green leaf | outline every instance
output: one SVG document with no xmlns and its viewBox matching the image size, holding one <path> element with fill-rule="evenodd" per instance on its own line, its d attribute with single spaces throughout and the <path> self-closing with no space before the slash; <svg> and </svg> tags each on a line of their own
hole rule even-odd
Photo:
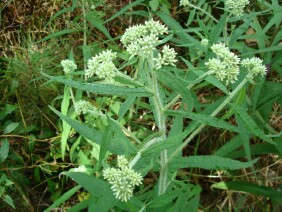
<svg viewBox="0 0 282 212">
<path fill-rule="evenodd" d="M 193 112 L 185 111 L 173 111 L 169 110 L 171 111 L 167 111 L 167 114 L 175 116 L 182 116 L 199 122 L 206 125 L 218 128 L 220 128 L 232 131 L 241 133 L 242 130 L 241 129 L 222 120 L 215 117 L 203 114 L 191 113 Z"/>
<path fill-rule="evenodd" d="M 88 191 L 94 196 L 99 197 L 103 195 L 103 193 L 110 190 L 111 192 L 110 185 L 104 181 L 100 179 L 95 178 L 94 176 L 88 175 L 84 173 L 78 172 L 62 172 L 61 174 L 65 175 L 71 178 L 75 181 L 81 186 Z"/>
<path fill-rule="evenodd" d="M 140 88 L 131 88 L 123 86 L 118 86 L 107 84 L 103 84 L 85 83 L 77 82 L 72 80 L 68 80 L 64 78 L 60 77 L 55 77 L 42 73 L 45 76 L 49 78 L 53 81 L 56 81 L 72 87 L 75 88 L 93 93 L 100 94 L 112 95 L 127 96 L 137 96 L 146 97 L 151 96 L 153 95 L 145 90 L 146 89 Z"/>
<path fill-rule="evenodd" d="M 59 206 L 65 202 L 78 191 L 81 187 L 82 186 L 78 185 L 74 187 L 73 188 L 66 192 L 61 196 L 50 206 L 45 210 L 43 211 L 45 212 L 47 212 L 51 211 Z"/>
<path fill-rule="evenodd" d="M 101 167 L 102 163 L 109 148 L 110 143 L 112 140 L 112 138 L 113 128 L 111 124 L 107 125 L 106 129 L 102 136 L 102 140 L 100 148 L 99 161 L 99 167 Z"/>
<path fill-rule="evenodd" d="M 103 25 L 104 23 L 104 21 L 95 14 L 95 11 L 92 11 L 87 13 L 85 19 L 90 22 L 93 26 L 100 30 L 109 40 L 113 40 L 113 39 L 109 33 L 108 29 Z"/>
<path fill-rule="evenodd" d="M 174 75 L 168 72 L 167 72 L 160 70 L 157 72 L 158 76 L 158 81 L 159 79 L 162 83 L 168 87 L 172 88 L 172 89 L 181 94 L 182 97 L 184 102 L 186 103 L 188 108 L 186 109 L 191 112 L 194 106 L 194 101 L 190 92 L 186 87 L 187 86 Z"/>
<path fill-rule="evenodd" d="M 210 187 L 215 188 L 227 190 L 232 190 L 245 192 L 257 195 L 262 195 L 268 197 L 273 201 L 281 204 L 282 202 L 282 193 L 281 191 L 273 190 L 272 188 L 264 186 L 260 186 L 252 183 L 247 182 L 236 181 L 232 182 L 222 182 L 214 184 Z"/>
<path fill-rule="evenodd" d="M 15 130 L 19 125 L 19 123 L 17 122 L 13 122 L 9 124 L 5 127 L 4 132 L 4 134 L 7 134 Z"/>
<path fill-rule="evenodd" d="M 222 15 L 220 19 L 217 23 L 216 26 L 214 26 L 210 33 L 208 38 L 210 46 L 211 45 L 215 43 L 219 40 L 219 36 L 220 36 L 223 30 L 224 29 L 225 29 L 227 14 L 228 13 L 226 13 Z"/>
<path fill-rule="evenodd" d="M 191 157 L 176 158 L 170 162 L 168 166 L 173 170 L 177 170 L 181 168 L 199 168 L 211 170 L 233 170 L 250 167 L 255 163 L 259 160 L 258 159 L 248 162 L 242 162 L 228 158 L 221 157 L 217 156 L 189 156 Z"/>
<path fill-rule="evenodd" d="M 132 104 L 134 104 L 135 100 L 136 100 L 136 96 L 131 96 L 127 98 L 126 98 L 125 102 L 122 104 L 118 112 L 118 120 L 121 120 L 124 116 L 127 111 L 128 111 Z"/>
<path fill-rule="evenodd" d="M 177 146 L 180 143 L 177 141 L 182 141 L 183 137 L 184 138 L 183 134 L 179 134 L 181 135 L 172 136 L 165 140 L 163 140 L 159 141 L 152 145 L 143 152 L 142 151 L 142 156 L 146 156 L 154 154 L 158 154 L 159 153 L 163 150 L 172 148 Z"/>
<path fill-rule="evenodd" d="M 240 107 L 234 104 L 230 103 L 230 104 L 234 109 L 235 113 L 238 114 L 238 119 L 239 117 L 246 128 L 249 132 L 263 140 L 268 142 L 271 144 L 277 145 L 269 138 L 269 137 L 265 135 L 263 131 L 260 129 L 259 128 L 252 118 L 249 116 L 247 112 Z"/>
<path fill-rule="evenodd" d="M 278 155 L 279 153 L 276 146 L 268 143 L 264 143 L 266 144 L 258 144 L 252 145 L 250 146 L 251 154 L 252 155 L 257 155 L 270 154 L 274 154 Z M 243 149 L 244 150 L 239 150 L 230 152 L 228 155 L 228 157 L 233 158 L 238 158 L 245 157 L 245 150 Z"/>
<path fill-rule="evenodd" d="M 159 0 L 151 0 L 149 3 L 149 4 L 151 8 L 154 12 L 156 11 L 159 5 Z"/>
<path fill-rule="evenodd" d="M 18 106 L 9 104 L 6 104 L 3 111 L 2 109 L 0 112 L 0 120 L 3 120 L 6 116 L 10 114 L 18 108 Z"/>
<path fill-rule="evenodd" d="M 235 136 L 237 137 L 232 138 L 232 140 L 231 140 L 226 143 L 213 154 L 213 155 L 218 156 L 224 157 L 222 156 L 224 156 L 232 158 L 230 155 L 231 152 L 231 155 L 233 151 L 240 147 L 243 143 L 241 139 L 240 135 Z"/>
<path fill-rule="evenodd" d="M 4 201 L 5 202 L 13 208 L 16 209 L 16 208 L 11 197 L 9 195 L 5 195 L 3 199 Z"/>
<path fill-rule="evenodd" d="M 145 207 L 147 208 L 157 208 L 162 207 L 169 204 L 173 202 L 174 199 L 182 194 L 182 193 L 181 189 L 180 191 L 174 191 L 168 192 L 159 196 L 158 196 L 150 203 Z"/>
<path fill-rule="evenodd" d="M 156 15 L 160 17 L 165 24 L 172 30 L 174 30 L 175 35 L 180 36 L 178 37 L 182 40 L 179 42 L 180 44 L 187 43 L 200 44 L 200 42 L 191 36 L 187 34 L 181 25 L 174 19 L 169 15 L 163 12 L 158 11 L 157 13 L 156 11 Z"/>
<path fill-rule="evenodd" d="M 67 116 L 64 115 L 55 109 L 50 106 L 48 107 L 62 119 L 65 121 L 76 130 L 76 131 L 90 140 L 98 144 L 100 144 L 101 143 L 102 133 L 81 123 L 76 120 L 72 119 Z"/>
<path fill-rule="evenodd" d="M 4 139 L 3 138 L 2 143 L 0 150 L 0 163 L 2 163 L 7 158 L 9 151 L 9 143 L 8 139 Z"/>
<path fill-rule="evenodd" d="M 66 150 L 68 137 L 71 129 L 71 126 L 68 124 L 63 120 L 62 126 L 61 141 L 61 148 L 62 160 L 64 160 L 65 152 Z M 70 88 L 69 86 L 65 86 L 64 90 L 64 94 L 63 99 L 61 105 L 61 112 L 63 115 L 67 115 L 70 103 Z"/>
</svg>

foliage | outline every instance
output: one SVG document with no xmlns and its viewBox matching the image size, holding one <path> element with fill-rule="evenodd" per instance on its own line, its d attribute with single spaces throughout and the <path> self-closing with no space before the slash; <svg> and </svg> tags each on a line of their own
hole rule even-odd
<svg viewBox="0 0 282 212">
<path fill-rule="evenodd" d="M 41 114 L 50 114 L 44 126 L 52 129 L 40 139 L 37 121 L 25 123 L 22 101 L 17 104 L 3 104 L 0 114 L 2 138 L 8 138 L 13 134 L 23 136 L 30 159 L 29 166 L 34 168 L 33 173 L 36 182 L 45 184 L 52 202 L 44 207 L 45 211 L 51 211 L 59 207 L 74 211 L 86 209 L 90 211 L 154 211 L 164 210 L 168 211 L 203 210 L 220 206 L 224 211 L 227 207 L 237 210 L 247 209 L 252 210 L 271 207 L 278 212 L 282 198 L 279 174 L 262 173 L 265 168 L 278 167 L 282 152 L 281 127 L 281 56 L 282 52 L 281 7 L 277 1 L 207 1 L 197 0 L 189 1 L 143 0 L 129 1 L 118 6 L 115 1 L 75 0 L 63 2 L 52 14 L 45 28 L 52 29 L 48 35 L 32 39 L 46 51 L 27 51 L 32 65 L 31 78 L 27 78 L 21 71 L 13 72 L 28 63 L 16 56 L 5 58 L 7 71 L 3 71 L 3 82 L 10 81 L 15 85 L 6 95 L 7 100 L 17 94 L 26 81 L 34 83 L 36 89 L 44 80 L 44 87 L 50 92 L 40 90 L 41 94 L 49 97 L 44 99 Z M 11 200 L 14 193 L 8 186 L 18 190 L 28 206 L 32 205 L 24 187 L 19 186 L 15 176 L 20 173 L 11 169 L 21 167 L 25 157 L 9 146 L 9 142 L 4 139 L 0 148 L 1 176 L 1 198 L 12 207 L 17 207 Z M 46 47 L 55 41 L 67 44 L 58 51 Z M 47 151 L 40 155 L 38 151 L 40 140 L 48 145 Z M 31 97 L 36 95 L 33 88 L 27 86 L 31 91 Z M 21 120 L 14 117 L 19 110 Z M 29 178 L 24 177 L 28 184 L 32 184 Z M 247 206 L 249 201 L 258 206 Z M 225 197 L 231 204 L 226 206 Z M 17 95 L 18 100 L 26 97 Z M 203 194 L 208 193 L 209 199 Z M 71 206 L 65 206 L 71 201 Z"/>
</svg>

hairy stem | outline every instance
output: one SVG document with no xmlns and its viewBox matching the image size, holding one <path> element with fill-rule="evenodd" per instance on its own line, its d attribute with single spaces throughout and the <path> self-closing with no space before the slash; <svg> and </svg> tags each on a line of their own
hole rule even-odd
<svg viewBox="0 0 282 212">
<path fill-rule="evenodd" d="M 151 70 L 151 83 L 152 89 L 154 92 L 154 96 L 152 97 L 153 105 L 154 103 L 155 115 L 156 123 L 161 134 L 160 137 L 163 140 L 167 139 L 166 138 L 166 120 L 165 116 L 163 112 L 163 107 L 161 99 L 160 91 L 159 90 L 157 78 L 156 73 L 156 69 L 155 71 L 149 63 L 149 66 Z M 165 193 L 167 186 L 168 182 L 167 181 L 167 150 L 163 150 L 161 153 L 160 158 L 161 166 L 159 182 L 158 195 Z"/>
</svg>

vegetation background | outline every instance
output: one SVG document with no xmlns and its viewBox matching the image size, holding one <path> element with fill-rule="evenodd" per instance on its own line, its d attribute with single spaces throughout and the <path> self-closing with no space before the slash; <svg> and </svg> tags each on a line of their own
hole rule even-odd
<svg viewBox="0 0 282 212">
<path fill-rule="evenodd" d="M 161 19 L 160 12 L 172 17 L 167 22 L 174 31 L 183 30 L 199 40 L 203 38 L 199 32 L 207 32 L 211 22 L 209 14 L 219 20 L 222 13 L 223 1 L 209 1 L 193 0 L 193 4 L 198 6 L 201 10 L 179 7 L 179 0 L 119 0 L 88 0 L 0 0 L 0 136 L 1 140 L 0 175 L 0 211 L 43 211 L 59 199 L 69 190 L 76 186 L 76 182 L 70 180 L 65 176 L 58 176 L 62 172 L 78 166 L 80 155 L 68 152 L 62 161 L 61 142 L 62 125 L 59 118 L 47 105 L 59 108 L 64 90 L 64 86 L 56 82 L 48 83 L 42 72 L 55 76 L 63 75 L 60 61 L 74 54 L 77 65 L 83 67 L 87 58 L 105 49 L 112 49 L 122 53 L 122 46 L 119 39 L 128 27 L 138 23 L 142 23 L 150 17 Z M 256 90 L 256 95 L 263 99 L 257 109 L 251 112 L 259 126 L 274 134 L 280 134 L 282 127 L 281 105 L 282 89 L 281 83 L 282 67 L 282 6 L 278 0 L 262 1 L 252 1 L 245 11 L 253 16 L 249 22 L 241 20 L 228 24 L 240 36 L 241 43 L 232 42 L 239 53 L 261 56 L 268 68 L 267 81 L 262 90 Z M 212 184 L 229 179 L 263 185 L 275 190 L 281 191 L 282 166 L 279 151 L 271 146 L 259 146 L 261 139 L 250 140 L 254 146 L 252 154 L 259 158 L 255 170 L 248 168 L 227 172 L 197 168 L 183 169 L 179 174 L 179 178 L 184 182 L 189 181 L 196 185 L 200 185 L 202 189 L 199 207 L 201 211 L 215 210 L 222 211 L 242 210 L 251 211 L 279 211 L 282 207 L 272 202 L 264 191 L 246 192 L 210 189 Z M 207 126 L 189 145 L 183 149 L 182 155 L 208 155 L 215 152 L 234 136 L 233 132 Z M 200 59 L 193 51 L 199 43 L 179 43 L 174 46 L 180 58 L 184 58 L 194 64 Z M 89 194 L 86 190 L 81 189 L 61 202 L 54 210 L 64 210 L 84 201 Z M 215 96 L 221 96 L 221 91 L 212 87 L 198 87 L 196 93 L 200 103 L 211 103 Z M 94 104 L 108 109 L 110 115 L 121 104 L 120 100 L 102 95 Z M 151 114 L 147 114 L 147 109 L 141 109 L 133 116 L 138 117 L 145 116 L 148 122 L 130 122 L 130 119 L 126 120 L 133 129 L 140 125 L 147 129 L 152 129 L 154 125 Z M 157 174 L 151 170 L 144 179 L 144 185 L 149 188 L 156 183 Z M 90 145 L 85 142 L 80 146 L 87 156 L 91 153 Z M 244 151 L 240 148 L 233 152 L 233 158 L 244 157 Z M 73 130 L 69 138 L 70 147 L 75 143 L 77 136 Z M 187 65 L 184 60 L 180 60 L 178 66 L 185 69 Z M 146 131 L 139 130 L 140 139 Z M 234 123 L 232 116 L 228 121 Z M 281 137 L 274 138 L 281 142 Z M 141 108 L 147 108 L 143 104 Z"/>
</svg>

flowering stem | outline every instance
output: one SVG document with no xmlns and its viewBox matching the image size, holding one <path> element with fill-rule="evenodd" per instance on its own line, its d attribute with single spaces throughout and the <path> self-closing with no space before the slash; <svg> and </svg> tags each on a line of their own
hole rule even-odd
<svg viewBox="0 0 282 212">
<path fill-rule="evenodd" d="M 152 97 L 153 105 L 154 103 L 155 115 L 156 123 L 160 132 L 160 138 L 163 140 L 167 139 L 166 138 L 166 120 L 165 116 L 163 112 L 163 107 L 161 99 L 160 91 L 159 91 L 157 78 L 156 71 L 153 67 L 152 69 L 152 63 L 151 65 L 149 60 L 148 64 L 151 75 L 151 81 L 149 84 L 154 92 L 154 96 Z M 158 195 L 165 193 L 167 186 L 167 165 L 166 167 L 167 161 L 167 150 L 163 150 L 161 153 L 160 157 L 161 165 L 159 182 Z"/>
<path fill-rule="evenodd" d="M 244 78 L 243 80 L 230 94 L 214 111 L 211 115 L 211 116 L 215 116 L 229 103 L 240 90 L 247 82 L 248 81 L 247 78 Z M 184 147 L 201 131 L 205 126 L 205 124 L 201 124 L 179 147 L 173 152 L 167 160 L 167 164 L 168 163 L 180 152 L 181 152 Z"/>
</svg>

